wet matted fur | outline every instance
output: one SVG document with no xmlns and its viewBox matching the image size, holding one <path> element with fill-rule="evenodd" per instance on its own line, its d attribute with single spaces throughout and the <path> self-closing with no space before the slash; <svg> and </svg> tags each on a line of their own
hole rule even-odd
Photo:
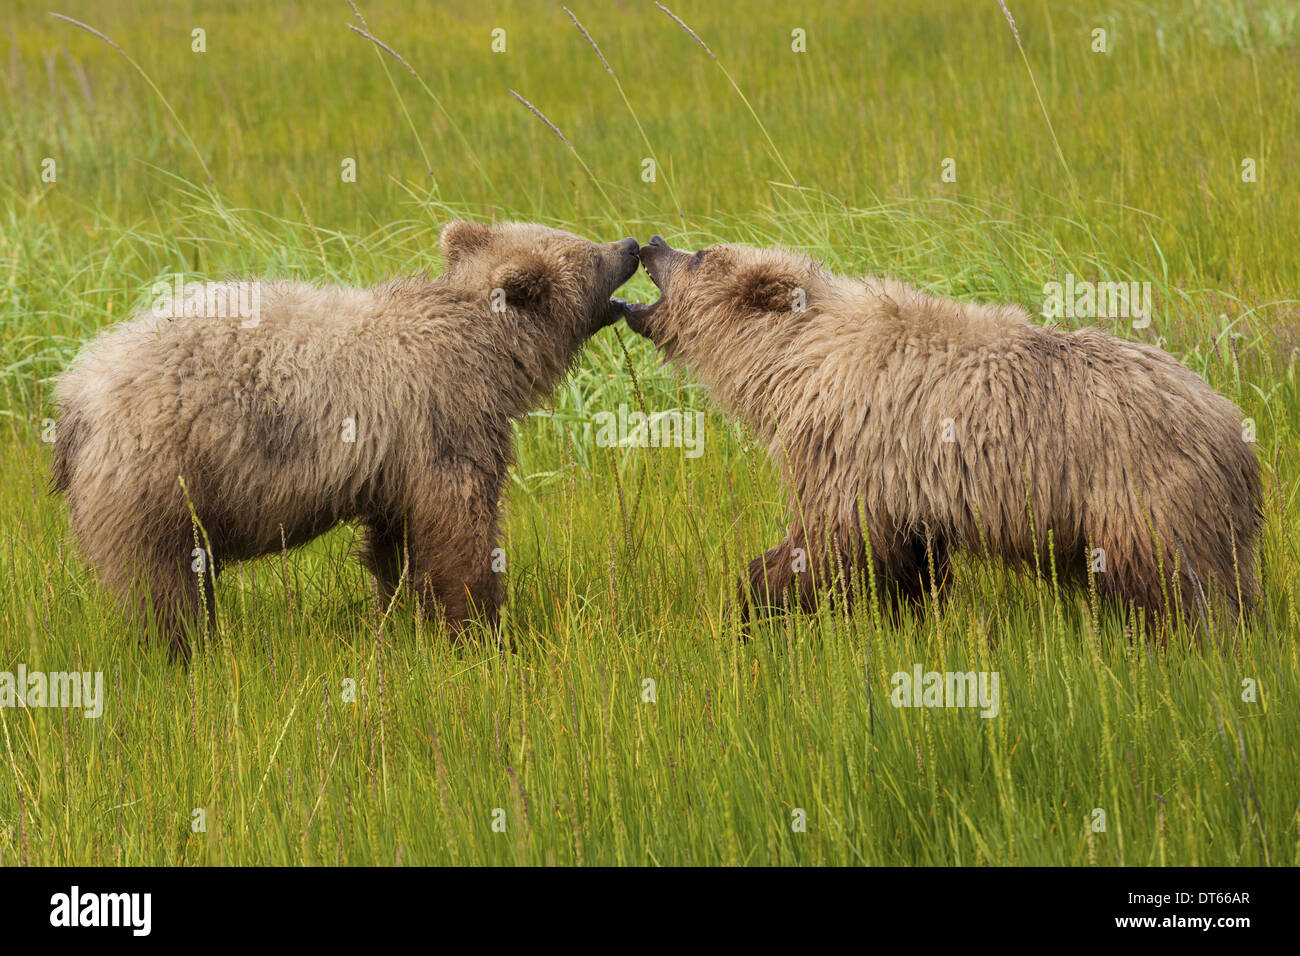
<svg viewBox="0 0 1300 956">
<path fill-rule="evenodd" d="M 656 236 L 641 251 L 643 263 L 663 295 L 655 304 L 629 306 L 627 324 L 702 379 L 725 408 L 752 426 L 766 443 L 788 493 L 791 522 L 785 540 L 751 562 L 741 598 L 764 608 L 814 604 L 819 590 L 863 570 L 868 552 L 893 597 L 917 603 L 944 585 L 953 548 L 1047 568 L 1049 531 L 1058 570 L 1066 582 L 1085 584 L 1091 567 L 1102 595 L 1162 619 L 1170 611 L 1198 624 L 1212 607 L 1220 619 L 1252 610 L 1259 597 L 1255 552 L 1261 524 L 1259 468 L 1238 408 L 1163 350 L 1092 329 L 1074 332 L 1034 324 L 1020 306 L 963 303 L 927 294 L 890 279 L 853 280 L 831 274 L 807 256 L 781 250 L 719 245 L 693 254 L 674 250 Z"/>
<path fill-rule="evenodd" d="M 533 407 L 564 377 L 588 335 L 620 318 L 622 305 L 609 297 L 638 268 L 635 240 L 601 244 L 539 225 L 449 223 L 440 236 L 446 268 L 439 278 L 407 277 L 367 289 L 316 286 L 292 281 L 262 281 L 257 319 L 158 316 L 151 308 L 107 330 L 86 345 L 59 382 L 52 484 L 66 495 L 72 533 L 102 582 L 132 610 L 148 611 L 177 656 L 189 654 L 188 631 L 205 603 L 212 614 L 211 580 L 223 565 L 304 543 L 344 520 L 360 519 L 368 530 L 363 558 L 383 599 L 392 596 L 405 570 L 422 604 L 438 601 L 455 633 L 476 609 L 495 625 L 502 596 L 501 576 L 491 566 L 499 535 L 499 499 L 513 452 L 512 422 Z M 195 538 L 211 554 L 210 574 L 195 574 Z"/>
</svg>

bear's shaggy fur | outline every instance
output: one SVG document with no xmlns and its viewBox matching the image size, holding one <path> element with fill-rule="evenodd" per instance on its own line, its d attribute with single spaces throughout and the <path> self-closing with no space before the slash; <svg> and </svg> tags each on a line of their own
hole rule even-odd
<svg viewBox="0 0 1300 956">
<path fill-rule="evenodd" d="M 943 586 L 953 548 L 1047 568 L 1048 538 L 1064 579 L 1083 584 L 1092 567 L 1101 594 L 1144 609 L 1152 622 L 1172 612 L 1196 625 L 1212 606 L 1220 618 L 1251 610 L 1257 602 L 1256 545 L 1261 523 L 1258 464 L 1238 409 L 1165 351 L 1092 329 L 1073 332 L 1033 324 L 1020 306 L 958 303 L 885 279 L 852 280 L 832 275 L 806 256 L 780 250 L 718 245 L 693 254 L 673 250 L 657 236 L 641 250 L 642 262 L 662 293 L 657 303 L 629 305 L 628 324 L 701 378 L 725 407 L 757 430 L 783 477 L 792 518 L 786 540 L 751 562 L 741 599 L 765 608 L 784 607 L 793 592 L 808 607 L 822 585 L 843 586 L 848 574 L 864 570 L 867 551 L 895 597 L 918 603 Z"/>
<path fill-rule="evenodd" d="M 86 346 L 59 382 L 53 485 L 66 494 L 72 532 L 99 577 L 130 609 L 150 612 L 176 656 L 188 656 L 187 629 L 205 604 L 212 615 L 212 580 L 224 564 L 303 544 L 341 521 L 360 518 L 368 532 L 363 558 L 383 598 L 391 597 L 405 575 L 425 607 L 436 598 L 455 633 L 475 608 L 495 624 L 503 594 L 492 565 L 498 538 L 498 502 L 513 453 L 512 422 L 547 396 L 566 373 L 587 336 L 621 317 L 623 304 L 609 297 L 638 267 L 636 240 L 601 244 L 539 225 L 451 222 L 440 235 L 446 269 L 438 279 L 403 278 L 368 289 L 322 287 L 287 281 L 262 282 L 256 323 L 235 318 L 159 317 L 152 308 L 102 333 Z M 212 558 L 209 574 L 195 574 L 196 537 Z"/>
</svg>

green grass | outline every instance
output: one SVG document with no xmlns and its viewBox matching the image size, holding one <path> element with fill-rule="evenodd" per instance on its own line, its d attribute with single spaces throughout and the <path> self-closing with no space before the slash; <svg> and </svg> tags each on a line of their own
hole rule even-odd
<svg viewBox="0 0 1300 956">
<path fill-rule="evenodd" d="M 420 77 L 347 28 L 347 4 L 284 3 L 268 15 L 230 4 L 72 3 L 54 8 L 100 29 L 140 64 L 180 120 L 117 50 L 24 0 L 9 15 L 0 109 L 0 487 L 0 669 L 102 670 L 108 698 L 100 720 L 56 709 L 0 709 L 0 864 L 508 863 L 1291 864 L 1300 860 L 1300 539 L 1297 382 L 1300 178 L 1294 146 L 1300 133 L 1300 17 L 1288 3 L 1012 3 L 1026 58 L 996 4 L 747 4 L 744 16 L 699 1 L 670 4 L 718 60 L 651 3 L 572 5 L 619 81 L 557 5 L 366 3 L 366 22 Z M 1265 620 L 1211 645 L 1133 643 L 1121 621 L 1037 575 L 959 559 L 947 607 L 898 621 L 830 610 L 772 620 L 744 644 L 724 607 L 743 563 L 782 534 L 783 498 L 759 447 L 624 329 L 601 333 L 551 404 L 522 423 L 507 520 L 509 653 L 448 643 L 441 623 L 417 618 L 406 599 L 384 620 L 369 604 L 352 528 L 340 528 L 304 549 L 231 569 L 218 587 L 218 628 L 187 670 L 139 642 L 70 544 L 62 501 L 47 494 L 48 447 L 39 440 L 53 380 L 84 339 L 143 304 L 158 275 L 252 273 L 360 283 L 437 266 L 436 229 L 451 215 L 545 220 L 602 239 L 659 232 L 683 246 L 721 240 L 802 247 L 842 272 L 884 271 L 958 298 L 1020 301 L 1037 312 L 1044 282 L 1064 277 L 1151 281 L 1157 310 L 1152 328 L 1113 331 L 1167 346 L 1256 420 L 1265 481 Z M 649 410 L 707 410 L 705 453 L 596 446 L 593 415 L 643 400 Z M 998 671 L 1001 712 L 890 707 L 891 673 L 928 670 Z M 548 115 L 579 156 L 509 94 L 512 88 Z M 1089 52 L 1093 27 L 1108 30 L 1109 54 Z M 507 53 L 490 53 L 492 28 L 507 29 Z M 207 54 L 189 52 L 193 28 L 207 30 Z M 790 52 L 793 28 L 807 30 L 808 53 Z M 357 183 L 340 181 L 343 158 L 357 159 Z M 956 159 L 957 183 L 939 180 L 943 158 Z M 1241 182 L 1242 158 L 1256 160 L 1258 182 Z M 43 158 L 56 160 L 57 183 L 41 182 Z M 641 181 L 644 158 L 657 159 L 657 182 Z M 651 294 L 643 275 L 627 291 Z"/>
</svg>

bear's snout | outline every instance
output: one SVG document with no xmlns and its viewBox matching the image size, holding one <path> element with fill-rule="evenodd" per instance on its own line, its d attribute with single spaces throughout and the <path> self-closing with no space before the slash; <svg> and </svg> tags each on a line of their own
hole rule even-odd
<svg viewBox="0 0 1300 956">
<path fill-rule="evenodd" d="M 640 260 L 652 280 L 661 291 L 665 291 L 673 262 L 685 254 L 670 246 L 660 235 L 656 234 L 650 240 L 640 251 Z"/>
<path fill-rule="evenodd" d="M 614 242 L 615 254 L 623 259 L 618 266 L 618 285 L 621 285 L 634 275 L 640 263 L 640 247 L 638 241 L 631 236 Z"/>
<path fill-rule="evenodd" d="M 640 248 L 638 240 L 631 236 L 604 244 L 604 271 L 611 284 L 607 292 L 611 293 L 631 278 L 640 266 Z M 627 303 L 619 298 L 611 298 L 608 302 L 608 308 L 593 317 L 584 330 L 586 335 L 591 335 L 624 317 L 627 310 Z"/>
<path fill-rule="evenodd" d="M 649 259 L 654 258 L 666 251 L 671 252 L 672 248 L 660 235 L 656 234 L 649 241 L 645 246 L 641 247 L 640 256 L 643 262 Z"/>
</svg>

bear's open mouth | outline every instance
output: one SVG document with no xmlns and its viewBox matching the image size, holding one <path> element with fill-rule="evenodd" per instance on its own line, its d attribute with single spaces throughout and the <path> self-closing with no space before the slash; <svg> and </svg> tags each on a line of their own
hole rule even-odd
<svg viewBox="0 0 1300 956">
<path fill-rule="evenodd" d="M 644 316 L 655 310 L 663 301 L 662 293 L 659 298 L 652 303 L 634 302 L 618 299 L 611 300 L 625 317 L 629 315 Z"/>
</svg>

